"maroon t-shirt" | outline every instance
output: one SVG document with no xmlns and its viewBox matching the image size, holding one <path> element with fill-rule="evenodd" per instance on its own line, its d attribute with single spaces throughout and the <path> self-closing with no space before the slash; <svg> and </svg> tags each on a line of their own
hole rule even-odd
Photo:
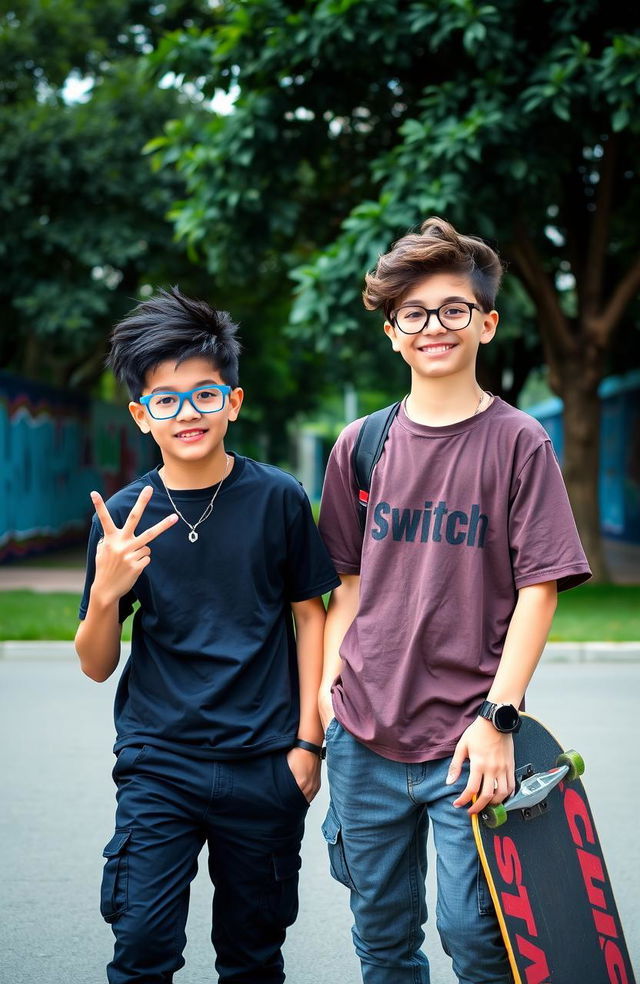
<svg viewBox="0 0 640 984">
<path fill-rule="evenodd" d="M 590 570 L 580 542 L 558 463 L 546 431 L 531 417 L 496 398 L 485 412 L 446 427 L 431 427 L 412 422 L 401 406 L 373 475 L 364 538 L 360 530 L 351 454 L 362 420 L 349 424 L 339 437 L 328 461 L 318 526 L 338 573 L 360 573 L 360 608 L 341 645 L 342 669 L 331 691 L 336 718 L 356 738 L 382 756 L 407 763 L 447 757 L 485 699 L 495 675 L 519 588 L 556 579 L 559 591 L 587 581 Z"/>
</svg>

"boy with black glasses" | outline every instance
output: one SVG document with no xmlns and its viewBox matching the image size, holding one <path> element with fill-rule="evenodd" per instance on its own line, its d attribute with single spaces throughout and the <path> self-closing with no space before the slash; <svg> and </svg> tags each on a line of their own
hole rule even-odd
<svg viewBox="0 0 640 984">
<path fill-rule="evenodd" d="M 438 876 L 437 927 L 460 984 L 508 984 L 511 978 L 488 888 L 480 871 L 468 815 L 505 799 L 514 789 L 513 733 L 519 726 L 518 711 L 544 646 L 555 609 L 557 591 L 578 585 L 590 576 L 549 436 L 535 420 L 481 389 L 475 378 L 478 349 L 493 339 L 499 319 L 494 304 L 503 269 L 495 251 L 478 238 L 460 235 L 450 224 L 432 217 L 419 230 L 400 239 L 366 279 L 364 306 L 384 313 L 384 330 L 393 348 L 410 366 L 411 390 L 399 407 L 371 480 L 364 533 L 361 529 L 353 455 L 362 420 L 350 424 L 339 437 L 327 467 L 319 527 L 342 582 L 332 595 L 325 630 L 325 665 L 319 704 L 326 735 L 331 803 L 323 828 L 329 847 L 332 874 L 351 889 L 354 940 L 366 984 L 429 984 L 429 964 L 424 952 L 426 839 L 429 822 L 433 824 Z"/>
<path fill-rule="evenodd" d="M 227 426 L 238 417 L 244 396 L 239 386 L 237 329 L 227 314 L 184 296 L 175 288 L 140 304 L 113 332 L 109 365 L 131 393 L 129 408 L 136 425 L 157 442 L 164 463 L 104 502 L 92 492 L 96 512 L 89 538 L 86 584 L 75 643 L 83 671 L 98 682 L 109 678 L 119 663 L 121 626 L 137 601 L 130 657 L 120 678 L 115 704 L 117 812 L 115 834 L 106 846 L 100 910 L 116 936 L 114 956 L 106 971 L 110 984 L 167 984 L 182 965 L 190 885 L 202 846 L 207 842 L 209 871 L 214 887 L 212 934 L 219 982 L 280 984 L 284 979 L 281 945 L 296 916 L 300 847 L 307 807 L 319 788 L 322 732 L 316 704 L 322 667 L 323 593 L 340 584 L 317 532 L 306 495 L 297 480 L 278 469 L 225 450 Z"/>
</svg>

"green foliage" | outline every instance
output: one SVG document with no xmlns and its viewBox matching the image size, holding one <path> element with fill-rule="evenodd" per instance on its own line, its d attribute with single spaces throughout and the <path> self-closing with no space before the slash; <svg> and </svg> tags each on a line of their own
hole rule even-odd
<svg viewBox="0 0 640 984">
<path fill-rule="evenodd" d="M 181 112 L 183 100 L 173 90 L 161 89 L 140 71 L 140 50 L 150 47 L 163 25 L 150 4 L 110 2 L 76 4 L 62 0 L 50 0 L 48 4 L 16 3 L 0 24 L 0 76 L 6 80 L 0 88 L 0 220 L 2 224 L 0 304 L 4 330 L 0 339 L 0 362 L 18 372 L 63 384 L 89 387 L 101 373 L 107 335 L 113 322 L 132 306 L 141 283 L 175 281 L 188 269 L 182 248 L 175 246 L 166 213 L 183 188 L 177 176 L 166 171 L 152 176 L 141 148 L 165 120 Z M 91 93 L 86 102 L 66 102 L 65 82 L 90 72 Z M 173 4 L 187 14 L 194 4 Z M 170 26 L 174 15 L 165 11 Z"/>
<path fill-rule="evenodd" d="M 158 4 L 137 0 L 47 0 L 40 2 L 29 0 L 10 0 L 0 18 L 0 60 L 2 67 L 0 78 L 0 102 L 15 103 L 46 96 L 55 99 L 72 72 L 97 78 L 102 77 L 112 64 L 151 49 L 164 33 L 207 13 L 207 1 L 171 0 Z"/>
<path fill-rule="evenodd" d="M 589 0 L 556 0 L 531 6 L 516 0 L 453 0 L 404 3 L 399 0 L 290 0 L 251 0 L 215 6 L 208 29 L 180 32 L 164 40 L 151 59 L 152 70 L 181 72 L 208 98 L 221 89 L 235 97 L 233 113 L 213 116 L 205 128 L 184 117 L 151 145 L 158 165 L 174 165 L 185 181 L 189 193 L 172 211 L 178 235 L 218 278 L 238 284 L 292 276 L 296 295 L 287 330 L 290 336 L 312 345 L 348 377 L 355 363 L 359 385 L 387 370 L 382 349 L 370 349 L 373 322 L 363 313 L 360 296 L 363 274 L 399 235 L 431 214 L 443 214 L 464 229 L 498 241 L 507 259 L 518 231 L 524 232 L 566 313 L 580 306 L 603 160 L 612 140 L 616 138 L 615 203 L 607 227 L 606 285 L 614 285 L 633 257 L 630 218 L 638 204 L 637 166 L 640 122 L 632 110 L 640 89 L 639 47 L 634 14 L 628 6 Z M 505 352 L 529 367 L 540 360 L 532 304 L 509 303 L 518 323 Z M 523 273 L 514 258 L 511 273 Z"/>
<path fill-rule="evenodd" d="M 100 371 L 108 328 L 132 303 L 142 285 L 174 282 L 229 309 L 241 323 L 247 400 L 237 430 L 247 451 L 286 458 L 286 422 L 347 383 L 396 393 L 406 377 L 400 360 L 391 358 L 377 317 L 364 312 L 360 297 L 363 274 L 394 239 L 432 213 L 443 214 L 464 229 L 496 240 L 532 299 L 510 278 L 501 297 L 502 322 L 496 343 L 483 352 L 485 385 L 514 399 L 528 370 L 542 359 L 535 319 L 547 323 L 514 244 L 524 236 L 579 340 L 578 319 L 595 303 L 596 316 L 638 249 L 633 216 L 637 207 L 639 44 L 632 8 L 590 0 L 541 0 L 534 8 L 517 0 L 201 0 L 86 0 L 14 1 L 0 21 L 0 216 L 3 223 L 0 362 L 30 375 L 89 386 Z M 587 275 L 594 228 L 607 242 L 601 289 Z M 87 103 L 69 103 L 64 86 L 70 77 L 93 83 Z M 601 207 L 603 176 L 611 160 L 614 192 L 605 215 Z M 595 346 L 603 366 L 608 344 Z"/>
<path fill-rule="evenodd" d="M 616 30 L 619 20 L 604 24 L 600 4 L 548 4 L 548 15 L 534 26 L 521 21 L 522 4 L 500 2 L 500 21 L 495 20 L 496 8 L 459 4 L 447 25 L 434 26 L 428 45 L 437 59 L 445 56 L 449 66 L 445 79 L 425 86 L 414 111 L 398 127 L 398 140 L 389 152 L 379 155 L 370 165 L 378 196 L 353 208 L 329 250 L 329 265 L 323 256 L 294 273 L 301 287 L 292 317 L 293 324 L 310 323 L 327 309 L 336 295 L 355 297 L 352 278 L 354 261 L 361 269 L 372 265 L 381 246 L 396 235 L 431 213 L 445 214 L 462 227 L 499 239 L 507 256 L 518 223 L 528 231 L 552 277 L 570 270 L 581 290 L 603 149 L 613 133 L 625 130 L 623 143 L 619 148 L 619 202 L 638 201 L 635 174 L 639 128 L 626 109 L 637 97 L 640 81 L 638 40 Z M 613 223 L 611 276 L 621 275 L 631 256 L 615 256 L 628 219 L 619 213 Z M 487 52 L 466 43 L 467 31 L 486 25 L 491 21 L 491 61 L 487 62 Z M 352 324 L 346 314 L 330 330 L 340 332 L 351 330 Z M 420 13 L 420 22 L 426 29 L 433 7 Z M 544 226 L 546 218 L 559 231 L 554 240 Z M 622 32 L 630 23 L 626 15 L 620 15 Z M 570 32 L 583 31 L 588 41 Z"/>
</svg>

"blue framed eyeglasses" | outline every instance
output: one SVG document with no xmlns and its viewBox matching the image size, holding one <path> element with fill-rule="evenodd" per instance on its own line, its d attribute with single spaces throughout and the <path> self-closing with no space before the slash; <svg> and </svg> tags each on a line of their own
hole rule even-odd
<svg viewBox="0 0 640 984">
<path fill-rule="evenodd" d="M 202 414 L 219 412 L 224 408 L 226 397 L 232 392 L 232 387 L 224 384 L 216 384 L 196 388 L 189 391 L 179 392 L 158 392 L 141 396 L 139 402 L 145 406 L 152 417 L 157 420 L 164 420 L 174 418 L 181 412 L 184 401 L 188 400 L 195 411 Z"/>
</svg>

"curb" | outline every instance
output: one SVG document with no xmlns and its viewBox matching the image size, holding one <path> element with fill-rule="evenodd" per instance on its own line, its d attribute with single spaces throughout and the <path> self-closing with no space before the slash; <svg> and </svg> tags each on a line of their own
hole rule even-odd
<svg viewBox="0 0 640 984">
<path fill-rule="evenodd" d="M 557 663 L 631 663 L 640 662 L 640 641 L 619 643 L 603 642 L 581 642 L 548 643 L 541 658 L 546 662 Z M 0 641 L 0 660 L 29 660 L 64 661 L 77 659 L 73 643 L 69 641 Z M 128 657 L 130 649 L 130 643 L 122 643 L 122 656 Z"/>
<path fill-rule="evenodd" d="M 548 643 L 543 652 L 542 659 L 547 662 L 560 663 L 621 663 L 640 662 L 640 642 L 625 642 L 621 643 L 605 642 L 557 642 Z"/>
</svg>

